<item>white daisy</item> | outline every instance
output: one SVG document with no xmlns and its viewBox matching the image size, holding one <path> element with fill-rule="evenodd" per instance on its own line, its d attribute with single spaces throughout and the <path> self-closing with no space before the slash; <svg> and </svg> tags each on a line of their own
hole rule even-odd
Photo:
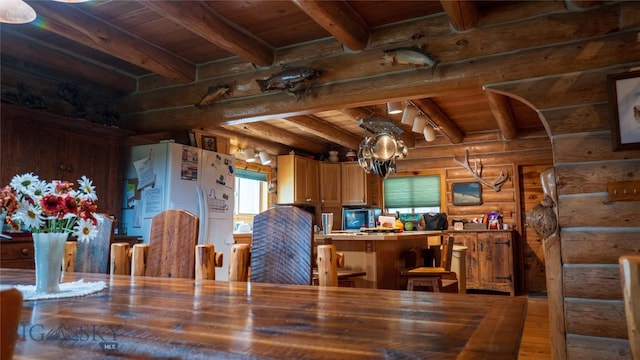
<svg viewBox="0 0 640 360">
<path fill-rule="evenodd" d="M 10 183 L 11 187 L 18 192 L 29 193 L 33 191 L 34 184 L 39 181 L 38 176 L 31 173 L 28 173 L 20 175 L 15 175 L 12 179 Z"/>
<path fill-rule="evenodd" d="M 82 198 L 94 201 L 98 200 L 97 199 L 97 195 L 95 191 L 95 187 L 93 186 L 92 181 L 85 176 L 82 176 L 82 177 L 78 182 L 80 186 L 79 188 L 80 192 L 84 194 Z"/>
<path fill-rule="evenodd" d="M 38 206 L 30 204 L 27 202 L 22 202 L 13 217 L 14 218 L 19 220 L 28 228 L 38 228 L 42 226 L 44 222 L 41 216 L 41 210 Z"/>
<path fill-rule="evenodd" d="M 82 241 L 86 242 L 96 237 L 98 232 L 96 228 L 91 221 L 83 219 L 79 219 L 77 224 L 74 228 L 73 235 L 77 236 L 78 241 Z"/>
<path fill-rule="evenodd" d="M 34 182 L 32 194 L 33 196 L 37 201 L 42 198 L 45 194 L 54 192 L 51 184 L 45 181 L 41 180 Z"/>
</svg>

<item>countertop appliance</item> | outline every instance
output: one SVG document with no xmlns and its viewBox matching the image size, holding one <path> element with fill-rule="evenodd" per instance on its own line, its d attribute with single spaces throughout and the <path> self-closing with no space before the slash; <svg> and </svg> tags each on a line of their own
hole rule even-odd
<svg viewBox="0 0 640 360">
<path fill-rule="evenodd" d="M 342 230 L 347 231 L 360 231 L 361 228 L 372 228 L 376 227 L 376 223 L 378 218 L 382 212 L 380 208 L 351 208 L 343 207 L 342 212 L 342 222 L 343 226 Z"/>
<path fill-rule="evenodd" d="M 230 247 L 234 243 L 233 232 L 234 189 L 235 179 L 234 160 L 233 156 L 205 150 L 168 141 L 156 144 L 131 147 L 128 155 L 125 185 L 125 193 L 123 215 L 123 227 L 128 235 L 140 236 L 144 243 L 149 243 L 150 226 L 152 217 L 162 211 L 170 209 L 183 209 L 199 216 L 199 235 L 198 244 L 213 244 L 216 252 L 223 252 L 224 258 L 229 259 Z M 216 268 L 216 279 L 225 281 L 228 277 L 228 262 L 225 261 L 222 268 Z"/>
</svg>

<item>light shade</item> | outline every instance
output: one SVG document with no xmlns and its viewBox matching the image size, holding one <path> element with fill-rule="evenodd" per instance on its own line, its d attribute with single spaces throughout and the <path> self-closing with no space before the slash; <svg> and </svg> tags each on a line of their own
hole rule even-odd
<svg viewBox="0 0 640 360">
<path fill-rule="evenodd" d="M 387 104 L 387 110 L 388 114 L 398 114 L 402 112 L 403 111 L 403 107 L 401 102 L 390 102 L 388 103 Z"/>
<path fill-rule="evenodd" d="M 424 115 L 420 114 L 419 115 L 415 117 L 414 123 L 412 129 L 413 132 L 418 133 L 422 133 L 426 125 L 427 121 L 426 117 Z"/>
<path fill-rule="evenodd" d="M 36 19 L 36 13 L 34 9 L 22 0 L 0 0 L 0 22 L 5 23 L 19 24 L 28 23 Z"/>
<path fill-rule="evenodd" d="M 418 111 L 417 110 L 414 106 L 407 104 L 407 106 L 405 107 L 401 122 L 403 124 L 412 126 Z"/>
<path fill-rule="evenodd" d="M 238 150 L 234 153 L 234 157 L 237 159 L 242 160 L 246 160 L 246 155 L 244 151 L 242 150 Z"/>
<path fill-rule="evenodd" d="M 259 156 L 262 165 L 269 165 L 272 161 L 269 155 L 265 151 L 261 151 L 259 152 Z"/>
<path fill-rule="evenodd" d="M 430 125 L 426 125 L 423 131 L 423 134 L 426 141 L 430 142 L 434 140 L 435 140 L 436 135 L 435 134 L 434 128 Z"/>
<path fill-rule="evenodd" d="M 252 148 L 247 148 L 244 153 L 245 153 L 246 159 L 245 161 L 248 162 L 254 162 L 256 161 L 254 149 Z"/>
</svg>

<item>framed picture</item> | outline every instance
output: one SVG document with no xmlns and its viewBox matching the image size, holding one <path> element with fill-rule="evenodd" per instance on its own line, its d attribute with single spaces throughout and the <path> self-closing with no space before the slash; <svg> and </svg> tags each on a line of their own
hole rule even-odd
<svg viewBox="0 0 640 360">
<path fill-rule="evenodd" d="M 205 150 L 216 151 L 217 151 L 217 144 L 216 137 L 213 136 L 201 135 L 201 145 L 200 147 Z"/>
<path fill-rule="evenodd" d="M 452 192 L 453 204 L 458 206 L 461 205 L 478 205 L 482 204 L 482 190 L 480 182 L 471 182 L 469 183 L 456 183 L 452 185 Z"/>
<path fill-rule="evenodd" d="M 607 78 L 612 132 L 612 145 L 614 151 L 640 149 L 640 71 L 629 72 L 609 75 Z"/>
</svg>

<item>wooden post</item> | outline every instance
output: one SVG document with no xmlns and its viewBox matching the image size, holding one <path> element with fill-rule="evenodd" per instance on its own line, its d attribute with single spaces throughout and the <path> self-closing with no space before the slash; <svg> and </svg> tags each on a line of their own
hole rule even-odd
<svg viewBox="0 0 640 360">
<path fill-rule="evenodd" d="M 111 246 L 110 273 L 112 275 L 130 275 L 129 249 L 130 247 L 129 243 L 112 243 Z"/>
<path fill-rule="evenodd" d="M 204 244 L 202 245 L 197 245 L 195 253 L 195 277 L 196 281 L 201 280 L 215 280 L 215 249 L 213 244 Z"/>
<path fill-rule="evenodd" d="M 338 258 L 335 245 L 319 245 L 317 248 L 318 279 L 319 286 L 338 286 L 338 281 L 337 264 Z"/>
<path fill-rule="evenodd" d="M 149 248 L 149 244 L 134 244 L 131 259 L 131 276 L 144 276 L 145 274 L 147 262 L 147 256 Z"/>
<path fill-rule="evenodd" d="M 250 246 L 247 244 L 234 244 L 231 248 L 230 254 L 229 265 L 229 281 L 241 281 L 245 282 L 248 281 L 248 276 L 250 253 Z"/>
<path fill-rule="evenodd" d="M 77 242 L 73 241 L 67 241 L 65 244 L 64 260 L 63 267 L 63 272 L 75 272 L 75 261 L 77 253 Z"/>
</svg>

